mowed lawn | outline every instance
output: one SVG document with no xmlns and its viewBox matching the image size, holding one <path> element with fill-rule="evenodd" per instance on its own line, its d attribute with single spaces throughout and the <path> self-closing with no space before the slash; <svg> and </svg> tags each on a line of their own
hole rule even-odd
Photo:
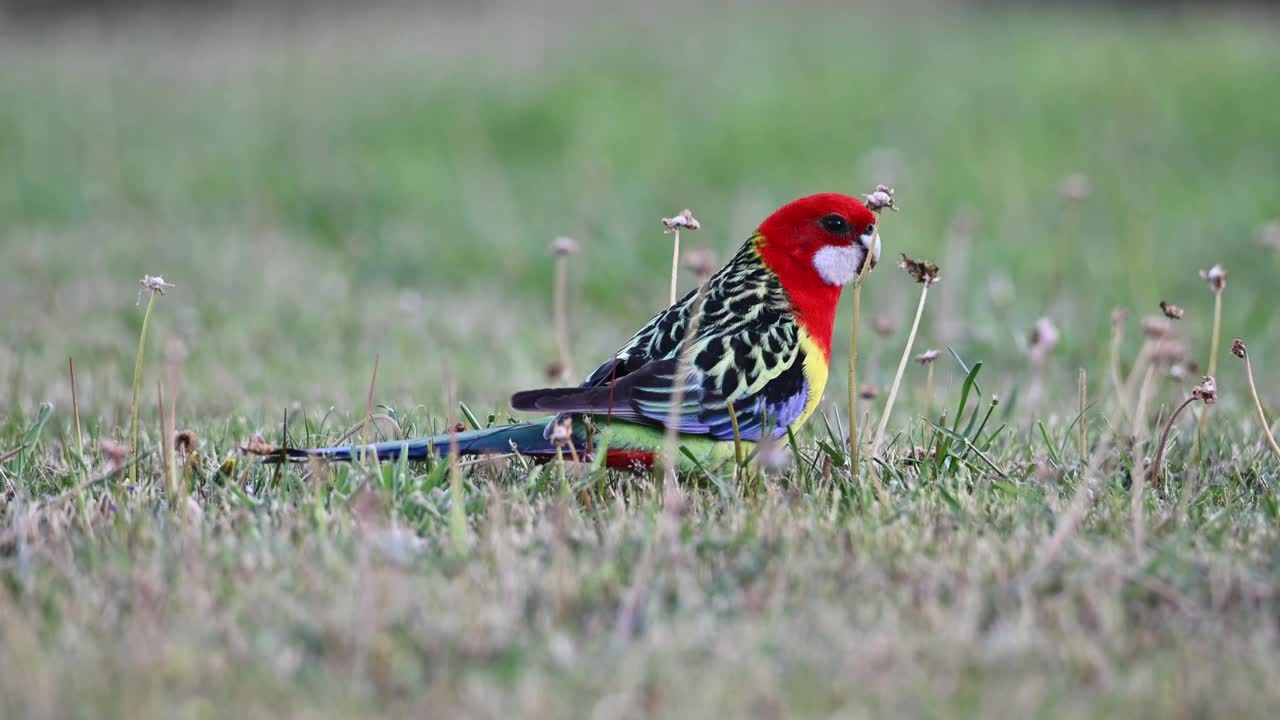
<svg viewBox="0 0 1280 720">
<path fill-rule="evenodd" d="M 242 15 L 210 22 L 153 17 L 0 28 L 0 576 L 0 714 L 5 717 L 439 716 L 1258 716 L 1280 703 L 1280 464 L 1264 444 L 1242 365 L 1226 348 L 1245 337 L 1268 419 L 1280 408 L 1277 305 L 1280 220 L 1280 18 L 1265 14 L 1116 15 L 893 11 L 812 5 L 786 12 L 687 10 L 609 15 L 556 7 L 310 17 L 298 24 Z M 862 411 L 877 421 L 916 305 L 917 286 L 893 266 L 899 252 L 941 264 L 915 349 L 940 348 L 932 425 L 922 420 L 925 369 L 909 365 L 880 476 L 850 474 L 842 443 L 850 317 L 842 307 L 824 415 L 797 438 L 796 467 L 761 478 L 719 467 L 686 479 L 688 495 L 668 504 L 652 479 L 503 460 L 464 465 L 451 489 L 446 464 L 276 471 L 226 459 L 253 433 L 278 442 L 287 411 L 292 440 L 334 441 L 364 417 L 376 357 L 376 434 L 426 433 L 468 419 L 449 398 L 464 400 L 478 423 L 506 422 L 510 392 L 542 383 L 557 350 L 552 333 L 553 238 L 572 236 L 582 249 L 569 259 L 573 362 L 584 372 L 666 303 L 671 245 L 658 220 L 689 206 L 704 227 L 682 241 L 727 256 L 775 206 L 813 191 L 867 192 L 882 181 L 895 186 L 901 211 L 884 219 L 885 263 L 866 281 L 859 376 L 878 391 Z M 1151 376 L 1144 418 L 1131 418 L 1141 376 L 1119 394 L 1111 377 L 1113 308 L 1129 310 L 1115 352 L 1126 377 L 1143 345 L 1141 321 L 1164 299 L 1187 311 L 1173 329 L 1187 355 Z M 1201 426 L 1189 413 L 1173 427 L 1164 480 L 1141 479 L 1170 413 L 1207 369 L 1214 297 L 1197 272 L 1218 262 L 1227 267 L 1216 407 Z M 145 274 L 176 285 L 154 304 L 141 383 L 140 477 L 111 471 L 110 442 L 128 443 Z M 199 435 L 199 451 L 175 469 L 180 489 L 164 491 L 156 384 L 176 403 L 176 428 Z M 1041 317 L 1061 332 L 1043 368 L 1032 367 L 1026 336 Z M 74 357 L 84 462 L 72 410 L 68 357 Z M 1077 369 L 1087 371 L 1082 454 Z"/>
</svg>

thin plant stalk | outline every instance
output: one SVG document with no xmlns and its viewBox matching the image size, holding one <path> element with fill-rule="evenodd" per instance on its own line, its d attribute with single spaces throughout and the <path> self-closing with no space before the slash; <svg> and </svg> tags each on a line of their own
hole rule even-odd
<svg viewBox="0 0 1280 720">
<path fill-rule="evenodd" d="M 1210 353 L 1208 361 L 1208 376 L 1217 377 L 1217 363 L 1220 346 L 1220 337 L 1222 310 L 1222 289 L 1214 292 L 1215 299 L 1213 323 L 1212 327 Z M 1197 454 L 1198 456 L 1201 437 L 1211 408 L 1207 404 L 1200 413 L 1197 432 Z"/>
<path fill-rule="evenodd" d="M 871 267 L 870 249 L 853 287 L 853 303 L 848 382 L 849 439 L 851 466 L 851 477 L 856 478 L 859 470 L 860 459 L 857 414 L 857 398 L 858 388 L 856 374 L 860 317 L 862 284 Z"/>
<path fill-rule="evenodd" d="M 929 283 L 922 283 L 922 289 L 917 309 L 908 338 L 886 401 L 886 405 L 873 440 L 871 454 L 873 458 L 877 456 L 880 448 L 889 419 L 891 415 L 896 398 L 915 339 L 928 295 Z"/>
<path fill-rule="evenodd" d="M 674 490 L 676 481 L 676 454 L 678 450 L 678 427 L 680 423 L 680 409 L 683 402 L 689 367 L 692 357 L 692 340 L 696 335 L 701 321 L 706 292 L 706 283 L 704 279 L 700 283 L 691 317 L 681 344 L 674 375 L 671 408 L 668 414 L 662 457 L 663 464 L 664 490 Z"/>
<path fill-rule="evenodd" d="M 1254 404 L 1261 428 L 1271 450 L 1280 458 L 1280 446 L 1271 430 L 1257 392 L 1249 356 L 1247 352 L 1243 352 L 1243 358 L 1245 362 L 1247 379 Z"/>
<path fill-rule="evenodd" d="M 1143 550 L 1145 546 L 1145 508 L 1143 501 L 1145 490 L 1145 473 L 1140 469 L 1139 448 L 1144 444 L 1147 431 L 1145 420 L 1149 397 L 1149 391 L 1154 371 L 1154 365 L 1148 364 L 1140 388 L 1134 419 L 1134 435 L 1137 441 L 1134 446 L 1133 459 L 1131 463 L 1131 492 L 1132 496 L 1131 507 L 1132 535 L 1135 556 L 1139 559 L 1143 557 Z"/>
<path fill-rule="evenodd" d="M 365 464 L 368 446 L 368 433 L 372 418 L 372 414 L 373 400 L 376 384 L 377 375 L 380 362 L 380 354 L 375 354 L 375 363 L 373 369 L 369 390 L 367 397 L 366 414 L 362 425 L 361 440 L 360 463 L 363 467 Z M 375 455 L 375 462 L 378 460 Z"/>
<path fill-rule="evenodd" d="M 92 539 L 93 535 L 92 526 L 88 521 L 87 508 L 84 499 L 84 490 L 89 484 L 89 472 L 84 453 L 83 438 L 78 402 L 78 391 L 73 358 L 69 357 L 69 365 L 70 385 L 77 445 L 77 450 L 81 471 L 81 484 L 76 493 L 78 513 L 83 527 Z"/>
<path fill-rule="evenodd" d="M 560 365 L 563 378 L 574 377 L 569 336 L 567 301 L 567 291 L 569 270 L 568 266 L 569 258 L 567 254 L 559 254 L 556 259 L 554 298 L 554 329 L 560 361 Z"/>
<path fill-rule="evenodd" d="M 162 384 L 157 383 L 157 407 L 160 424 L 161 456 L 162 477 L 164 490 L 171 507 L 176 507 L 176 496 L 171 452 L 172 438 L 172 430 L 168 425 Z"/>
<path fill-rule="evenodd" d="M 158 292 L 152 291 L 144 314 L 135 366 L 133 388 L 131 422 L 131 433 L 133 458 L 130 464 L 130 484 L 136 487 L 138 483 L 139 441 L 139 427 L 138 423 L 140 391 L 147 335 L 149 327 L 149 322 Z"/>
<path fill-rule="evenodd" d="M 1161 480 L 1163 472 L 1162 463 L 1164 454 L 1171 431 L 1178 417 L 1186 407 L 1197 399 L 1193 396 L 1188 396 L 1174 411 L 1171 415 L 1162 434 L 1162 436 L 1155 455 L 1153 464 L 1151 469 L 1153 480 L 1157 482 Z"/>
<path fill-rule="evenodd" d="M 452 392 L 447 392 L 447 401 L 449 409 L 447 421 L 449 425 L 449 442 L 448 467 L 450 490 L 450 510 L 449 517 L 450 537 L 455 552 L 466 552 L 469 548 L 469 541 L 465 511 L 465 499 L 462 484 L 457 435 L 457 425 L 453 416 L 453 403 Z M 446 380 L 446 388 L 450 384 Z"/>
<path fill-rule="evenodd" d="M 1115 389 L 1115 394 L 1122 419 L 1132 413 L 1129 406 L 1127 392 L 1128 388 L 1121 375 L 1119 359 L 1122 335 L 1118 329 L 1112 333 L 1109 357 L 1111 379 Z"/>
<path fill-rule="evenodd" d="M 926 389 L 925 394 L 924 417 L 929 418 L 931 415 L 933 396 L 934 384 L 934 362 L 929 362 L 927 368 Z"/>
<path fill-rule="evenodd" d="M 1079 435 L 1079 444 L 1080 460 L 1082 468 L 1087 459 L 1087 428 L 1085 420 L 1085 415 L 1087 402 L 1087 376 L 1085 368 L 1080 368 L 1078 378 L 1078 394 L 1079 414 L 1077 419 Z"/>
<path fill-rule="evenodd" d="M 731 399 L 726 399 L 726 409 L 729 414 L 733 432 L 736 468 L 739 470 L 743 467 L 744 461 L 744 452 L 741 439 L 740 430 L 735 408 Z"/>
<path fill-rule="evenodd" d="M 673 245 L 669 300 L 668 306 L 675 305 L 677 299 L 678 285 L 678 274 L 680 262 L 680 234 L 679 227 L 677 226 L 672 229 L 673 239 Z"/>
</svg>

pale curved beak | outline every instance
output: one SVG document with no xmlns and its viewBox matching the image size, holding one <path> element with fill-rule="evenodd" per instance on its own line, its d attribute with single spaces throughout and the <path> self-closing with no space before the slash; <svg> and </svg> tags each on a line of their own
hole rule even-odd
<svg viewBox="0 0 1280 720">
<path fill-rule="evenodd" d="M 881 254 L 881 238 L 877 227 L 872 233 L 863 235 L 859 237 L 859 242 L 866 250 L 870 259 L 872 269 L 877 265 Z"/>
</svg>

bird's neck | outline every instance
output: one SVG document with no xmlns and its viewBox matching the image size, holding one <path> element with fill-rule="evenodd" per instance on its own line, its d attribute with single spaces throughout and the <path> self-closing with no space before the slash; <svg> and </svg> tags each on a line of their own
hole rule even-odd
<svg viewBox="0 0 1280 720">
<path fill-rule="evenodd" d="M 822 352 L 824 361 L 829 362 L 836 313 L 843 286 L 827 284 L 819 275 L 809 259 L 782 252 L 772 252 L 769 246 L 757 243 L 756 249 L 762 263 L 778 280 L 789 299 L 797 321 Z"/>
</svg>

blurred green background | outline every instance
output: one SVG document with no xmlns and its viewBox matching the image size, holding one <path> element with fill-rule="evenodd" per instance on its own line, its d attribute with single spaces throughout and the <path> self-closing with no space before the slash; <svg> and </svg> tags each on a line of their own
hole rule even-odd
<svg viewBox="0 0 1280 720">
<path fill-rule="evenodd" d="M 137 280 L 160 273 L 178 287 L 157 304 L 148 367 L 149 383 L 180 340 L 186 354 L 180 413 L 277 413 L 282 406 L 361 412 L 375 355 L 380 354 L 379 401 L 442 408 L 446 378 L 477 408 L 500 408 L 511 391 L 540 383 L 555 351 L 550 326 L 551 239 L 566 234 L 581 242 L 572 275 L 575 360 L 580 372 L 612 350 L 665 302 L 670 245 L 657 220 L 690 206 L 705 228 L 685 242 L 727 255 L 770 210 L 797 196 L 820 191 L 867 192 L 879 181 L 896 186 L 902 211 L 884 222 L 885 252 L 930 257 L 944 269 L 918 348 L 950 346 L 967 359 L 984 359 L 1006 393 L 1025 379 L 1024 337 L 1038 317 L 1048 316 L 1063 330 L 1052 372 L 1066 380 L 1084 365 L 1100 383 L 1114 305 L 1150 314 L 1165 297 L 1187 308 L 1182 330 L 1204 364 L 1212 299 L 1196 272 L 1219 261 L 1229 269 L 1224 336 L 1246 335 L 1268 387 L 1274 386 L 1278 254 L 1260 241 L 1262 226 L 1280 215 L 1280 25 L 1267 12 L 1043 10 L 807 3 L 785 9 L 665 6 L 628 10 L 546 2 L 256 14 L 96 13 L 9 21 L 0 33 L 0 397 L 27 411 L 43 400 L 69 405 L 66 359 L 76 356 L 82 405 L 111 424 L 125 418 L 141 317 Z M 916 288 L 888 262 L 869 280 L 865 308 L 895 324 L 892 338 L 868 341 L 869 378 L 884 384 L 914 309 Z M 1062 185 L 1074 173 L 1087 177 L 1088 198 L 1064 198 Z M 834 363 L 844 368 L 848 307 L 844 307 Z M 959 220 L 973 223 L 968 241 L 947 230 Z M 828 399 L 844 395 L 838 370 Z"/>
</svg>

